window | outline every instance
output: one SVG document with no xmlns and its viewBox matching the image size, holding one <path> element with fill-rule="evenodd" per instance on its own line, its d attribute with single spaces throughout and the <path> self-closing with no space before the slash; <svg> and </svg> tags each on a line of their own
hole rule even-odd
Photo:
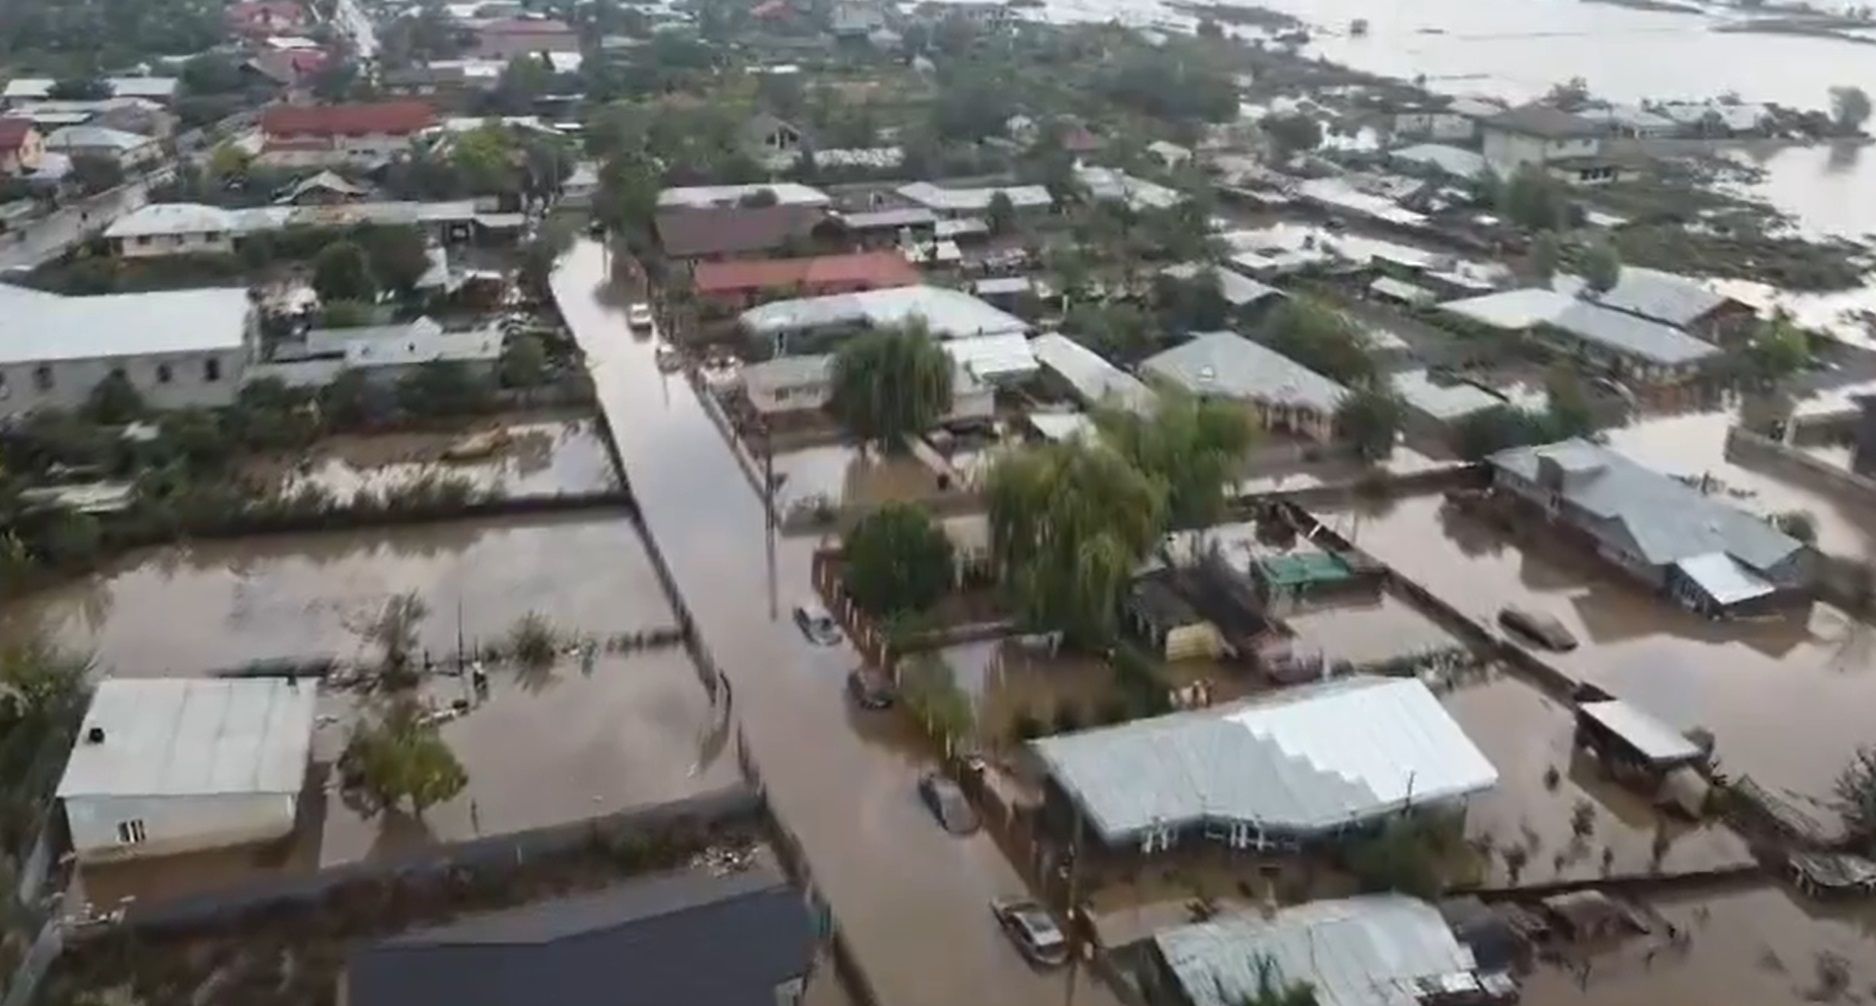
<svg viewBox="0 0 1876 1006">
<path fill-rule="evenodd" d="M 135 237 L 135 244 L 138 246 L 147 246 L 150 242 L 150 236 L 146 235 L 139 235 Z"/>
<path fill-rule="evenodd" d="M 168 384 L 172 382 L 173 378 L 173 370 L 170 364 L 166 363 L 159 363 L 156 367 L 156 378 L 159 384 Z"/>
<path fill-rule="evenodd" d="M 53 372 L 51 366 L 41 364 L 34 369 L 34 382 L 37 389 L 43 392 L 52 390 L 54 383 Z"/>
<path fill-rule="evenodd" d="M 222 375 L 221 361 L 217 358 L 209 358 L 204 361 L 203 373 L 205 382 L 216 382 L 220 380 Z"/>
<path fill-rule="evenodd" d="M 116 826 L 118 841 L 122 844 L 130 845 L 144 843 L 147 838 L 146 822 L 141 819 L 132 819 L 118 822 Z"/>
</svg>

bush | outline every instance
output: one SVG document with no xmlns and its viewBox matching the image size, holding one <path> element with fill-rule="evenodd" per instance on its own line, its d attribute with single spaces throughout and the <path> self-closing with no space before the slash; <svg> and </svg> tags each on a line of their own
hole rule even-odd
<svg viewBox="0 0 1876 1006">
<path fill-rule="evenodd" d="M 551 666 L 556 656 L 556 641 L 554 629 L 544 616 L 531 610 L 515 623 L 509 633 L 509 648 L 514 660 L 526 668 L 538 670 Z"/>
<path fill-rule="evenodd" d="M 92 421 L 109 426 L 117 426 L 132 422 L 146 413 L 146 406 L 141 394 L 122 371 L 113 371 L 93 387 L 86 404 L 85 413 Z"/>
<path fill-rule="evenodd" d="M 484 411 L 490 406 L 493 389 L 485 377 L 457 361 L 435 361 L 423 364 L 399 381 L 397 394 L 399 406 L 412 416 L 423 417 L 459 415 Z"/>
<path fill-rule="evenodd" d="M 1429 828 L 1413 816 L 1399 816 L 1388 821 L 1379 833 L 1349 847 L 1348 864 L 1365 891 L 1396 891 L 1427 900 L 1438 897 L 1443 887 L 1437 852 Z"/>
<path fill-rule="evenodd" d="M 920 507 L 903 503 L 888 503 L 859 521 L 846 535 L 843 545 L 845 583 L 858 606 L 876 616 L 927 610 L 949 589 L 954 577 L 953 549 L 948 538 Z"/>
</svg>

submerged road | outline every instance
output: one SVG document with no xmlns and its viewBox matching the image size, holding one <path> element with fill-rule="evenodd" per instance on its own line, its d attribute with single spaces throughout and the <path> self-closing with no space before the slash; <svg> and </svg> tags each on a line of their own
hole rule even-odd
<svg viewBox="0 0 1876 1006">
<path fill-rule="evenodd" d="M 928 757 L 904 736 L 896 714 L 859 714 L 844 697 L 844 675 L 859 659 L 848 646 L 814 647 L 804 640 L 787 612 L 808 591 L 812 538 L 778 538 L 771 553 L 762 504 L 686 379 L 658 372 L 651 338 L 627 331 L 624 294 L 609 287 L 606 253 L 593 241 L 581 241 L 558 267 L 551 286 L 562 313 L 582 347 L 644 521 L 669 564 L 704 641 L 734 685 L 735 706 L 779 818 L 801 841 L 816 885 L 827 899 L 884 1006 L 1014 1006 L 1075 1003 L 1114 1006 L 1113 992 L 1088 974 L 1030 969 L 1001 933 L 987 909 L 991 898 L 1024 891 L 1022 882 L 995 844 L 982 833 L 962 840 L 944 833 L 916 797 L 913 786 Z"/>
</svg>

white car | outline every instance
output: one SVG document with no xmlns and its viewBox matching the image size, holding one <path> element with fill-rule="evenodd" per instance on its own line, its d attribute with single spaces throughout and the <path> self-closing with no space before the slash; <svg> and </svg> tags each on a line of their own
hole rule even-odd
<svg viewBox="0 0 1876 1006">
<path fill-rule="evenodd" d="M 631 305 L 628 310 L 627 317 L 628 326 L 633 329 L 650 329 L 654 323 L 654 318 L 650 306 L 642 301 Z"/>
</svg>

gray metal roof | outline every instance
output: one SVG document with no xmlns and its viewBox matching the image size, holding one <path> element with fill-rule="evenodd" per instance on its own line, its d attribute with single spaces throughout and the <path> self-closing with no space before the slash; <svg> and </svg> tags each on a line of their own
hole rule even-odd
<svg viewBox="0 0 1876 1006">
<path fill-rule="evenodd" d="M 737 205 L 744 198 L 766 189 L 775 196 L 775 205 L 828 206 L 830 198 L 820 190 L 800 183 L 784 182 L 739 185 L 702 186 L 667 188 L 659 193 L 657 203 L 658 208 L 687 207 L 720 207 Z"/>
<path fill-rule="evenodd" d="M 1187 342 L 1149 358 L 1140 366 L 1144 374 L 1172 381 L 1195 394 L 1310 408 L 1325 413 L 1333 412 L 1347 393 L 1343 386 L 1266 347 L 1229 331 L 1199 333 Z"/>
<path fill-rule="evenodd" d="M 719 878 L 693 871 L 650 878 L 595 893 L 542 902 L 395 937 L 353 954 L 347 971 L 348 1001 L 355 1006 L 412 1006 L 421 1002 L 460 1006 L 618 1006 L 623 1003 L 698 1006 L 775 1006 L 778 985 L 807 974 L 815 954 L 816 926 L 804 896 L 770 873 L 756 871 Z"/>
<path fill-rule="evenodd" d="M 1481 296 L 1449 301 L 1438 306 L 1441 310 L 1493 328 L 1511 331 L 1524 331 L 1543 323 L 1552 322 L 1574 303 L 1574 298 L 1550 289 L 1533 287 L 1510 290 Z"/>
<path fill-rule="evenodd" d="M 937 218 L 931 210 L 923 207 L 905 207 L 844 214 L 840 217 L 850 229 L 858 230 L 926 226 L 934 225 Z"/>
<path fill-rule="evenodd" d="M 1258 962 L 1268 960 L 1282 983 L 1306 982 L 1314 986 L 1318 1006 L 1415 1006 L 1423 1000 L 1420 980 L 1468 982 L 1476 967 L 1472 952 L 1462 946 L 1434 906 L 1400 894 L 1376 894 L 1336 900 L 1317 901 L 1280 909 L 1271 918 L 1251 911 L 1160 932 L 1153 940 L 1193 1006 L 1231 1006 L 1252 1000 L 1258 992 Z"/>
<path fill-rule="evenodd" d="M 1183 263 L 1162 268 L 1162 273 L 1183 280 L 1189 280 L 1198 275 L 1201 268 L 1208 268 L 1218 279 L 1221 292 L 1226 302 L 1233 307 L 1243 307 L 1268 298 L 1281 298 L 1286 295 L 1281 290 L 1221 266 L 1204 266 L 1198 263 Z"/>
<path fill-rule="evenodd" d="M 152 679 L 107 679 L 97 686 L 57 792 L 60 798 L 111 796 L 174 796 L 300 792 L 310 747 L 317 690 L 311 679 L 293 685 L 283 678 L 216 679 L 212 678 Z M 93 729 L 102 730 L 102 741 L 89 741 Z"/>
<path fill-rule="evenodd" d="M 1483 120 L 1481 125 L 1485 128 L 1554 139 L 1598 137 L 1603 131 L 1596 123 L 1554 107 L 1534 103 L 1515 108 Z"/>
<path fill-rule="evenodd" d="M 0 364 L 31 364 L 69 360 L 236 350 L 245 346 L 250 305 L 245 289 L 213 288 L 71 297 L 0 284 Z"/>
<path fill-rule="evenodd" d="M 1047 333 L 1031 340 L 1031 349 L 1040 365 L 1055 374 L 1073 389 L 1077 398 L 1086 406 L 1113 404 L 1138 412 L 1151 411 L 1155 398 L 1153 392 L 1143 383 L 1086 347 L 1059 333 Z"/>
<path fill-rule="evenodd" d="M 1762 520 L 1703 494 L 1674 479 L 1643 466 L 1610 449 L 1578 438 L 1545 445 L 1515 448 L 1492 455 L 1487 462 L 1526 481 L 1545 485 L 1561 481 L 1560 492 L 1568 502 L 1608 526 L 1591 530 L 1621 534 L 1650 564 L 1663 565 L 1720 551 L 1754 570 L 1767 570 L 1805 546 Z M 1539 469 L 1550 469 L 1554 474 L 1542 475 Z"/>
<path fill-rule="evenodd" d="M 934 337 L 946 338 L 1028 332 L 1029 324 L 967 293 L 948 288 L 919 285 L 913 286 L 777 301 L 745 311 L 740 317 L 740 324 L 751 333 L 765 335 L 850 325 L 864 325 L 876 328 L 899 325 L 920 317 Z"/>
<path fill-rule="evenodd" d="M 1675 729 L 1649 714 L 1621 700 L 1609 700 L 1583 703 L 1579 708 L 1584 715 L 1599 723 L 1629 744 L 1650 761 L 1663 764 L 1687 761 L 1700 757 L 1702 752 L 1696 745 Z"/>
<path fill-rule="evenodd" d="M 999 192 L 1004 194 L 1015 209 L 1036 208 L 1053 206 L 1054 200 L 1048 189 L 1042 185 L 995 186 L 971 188 L 947 188 L 921 181 L 900 186 L 897 191 L 901 197 L 938 212 L 964 212 L 981 213 L 987 210 L 994 196 Z"/>
<path fill-rule="evenodd" d="M 1110 842 L 1124 841 L 1158 826 L 1179 827 L 1211 821 L 1247 822 L 1276 833 L 1308 835 L 1368 821 L 1409 806 L 1478 792 L 1496 784 L 1497 772 L 1419 680 L 1359 676 L 1272 693 L 1245 701 L 1035 741 L 1032 746 L 1059 784 L 1082 808 L 1090 825 Z"/>
<path fill-rule="evenodd" d="M 1596 303 L 1670 325 L 1687 326 L 1727 303 L 1729 299 L 1692 278 L 1658 270 L 1639 267 L 1623 267 L 1616 285 L 1608 291 L 1595 295 Z"/>
<path fill-rule="evenodd" d="M 1036 373 L 1038 364 L 1027 339 L 1021 332 L 995 335 L 971 336 L 944 341 L 942 347 L 955 363 L 971 376 L 981 381 L 993 383 L 1026 379 Z"/>
<path fill-rule="evenodd" d="M 1776 588 L 1724 553 L 1716 552 L 1682 559 L 1675 563 L 1675 567 L 1713 601 L 1723 606 L 1729 606 L 1773 594 Z"/>
<path fill-rule="evenodd" d="M 1719 349 L 1676 328 L 1592 303 L 1578 301 L 1569 305 L 1549 323 L 1560 330 L 1623 355 L 1637 357 L 1661 365 L 1679 365 L 1719 356 Z"/>
<path fill-rule="evenodd" d="M 1454 421 L 1476 413 L 1507 404 L 1504 398 L 1475 385 L 1460 381 L 1441 383 L 1433 381 L 1425 370 L 1413 370 L 1395 373 L 1390 380 L 1394 389 L 1409 407 L 1443 422 Z"/>
<path fill-rule="evenodd" d="M 1388 152 L 1389 157 L 1433 168 L 1458 178 L 1469 179 L 1475 178 L 1488 167 L 1483 156 L 1475 151 L 1445 144 L 1422 143 L 1396 149 Z"/>
</svg>

